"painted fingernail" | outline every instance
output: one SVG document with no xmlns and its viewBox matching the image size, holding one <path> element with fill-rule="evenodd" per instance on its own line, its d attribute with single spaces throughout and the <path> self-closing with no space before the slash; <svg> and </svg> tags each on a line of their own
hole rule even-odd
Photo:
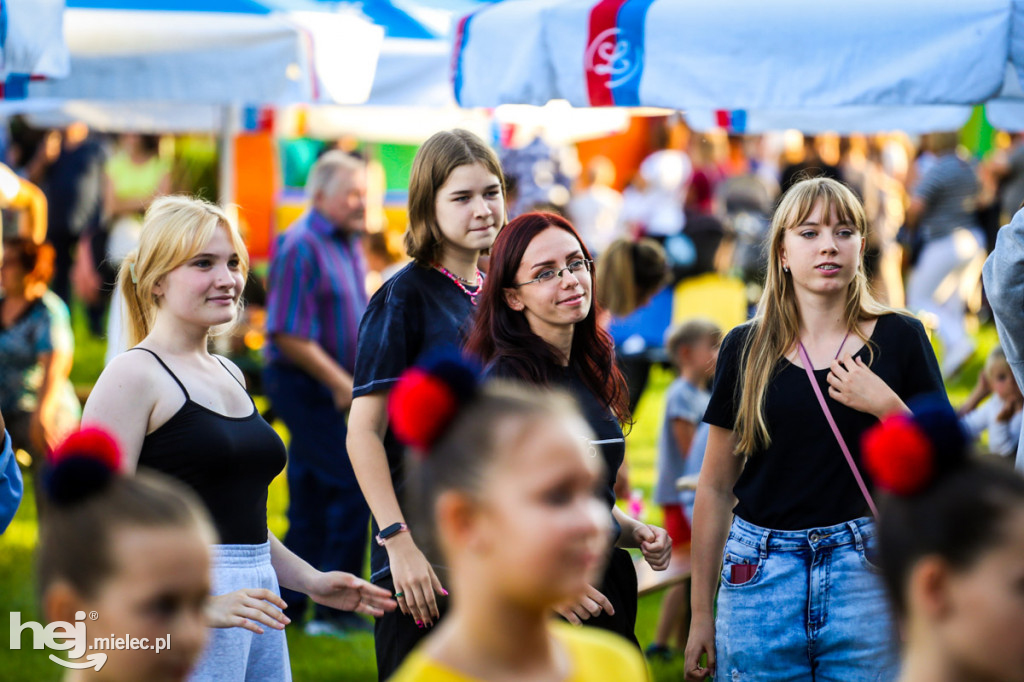
<svg viewBox="0 0 1024 682">
<path fill-rule="evenodd" d="M 416 623 L 416 624 L 418 627 L 422 627 L 423 624 L 422 621 L 417 620 Z"/>
<path fill-rule="evenodd" d="M 448 591 L 442 588 L 441 592 L 444 596 L 448 596 L 449 595 Z"/>
</svg>

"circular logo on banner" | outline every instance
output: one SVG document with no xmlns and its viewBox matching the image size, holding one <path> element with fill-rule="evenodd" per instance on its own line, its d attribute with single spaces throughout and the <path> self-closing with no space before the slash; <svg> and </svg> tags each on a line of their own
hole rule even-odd
<svg viewBox="0 0 1024 682">
<path fill-rule="evenodd" d="M 601 77 L 608 77 L 608 88 L 615 88 L 631 80 L 640 73 L 642 65 L 642 56 L 635 46 L 621 35 L 622 31 L 618 28 L 611 28 L 600 33 L 588 46 L 585 56 L 585 69 Z"/>
</svg>

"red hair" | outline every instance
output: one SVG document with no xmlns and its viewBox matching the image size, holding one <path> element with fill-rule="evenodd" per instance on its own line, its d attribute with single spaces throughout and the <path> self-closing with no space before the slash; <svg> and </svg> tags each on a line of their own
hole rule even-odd
<svg viewBox="0 0 1024 682">
<path fill-rule="evenodd" d="M 556 214 L 535 212 L 519 216 L 501 230 L 491 249 L 488 275 L 483 286 L 474 325 L 465 348 L 486 363 L 500 366 L 502 376 L 540 385 L 552 384 L 559 366 L 556 350 L 533 332 L 522 312 L 512 310 L 506 303 L 503 290 L 512 286 L 526 250 L 535 237 L 548 228 L 555 227 L 570 233 L 577 241 L 585 258 L 592 258 L 587 248 L 572 225 L 564 218 Z M 614 344 L 610 335 L 596 323 L 601 308 L 595 296 L 597 285 L 592 268 L 592 306 L 586 318 L 575 324 L 569 363 L 586 386 L 625 424 L 631 422 L 626 382 L 614 358 Z"/>
</svg>

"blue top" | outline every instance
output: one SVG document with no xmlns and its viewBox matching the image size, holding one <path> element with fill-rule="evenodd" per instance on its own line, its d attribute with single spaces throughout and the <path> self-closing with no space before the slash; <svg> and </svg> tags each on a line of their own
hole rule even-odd
<svg viewBox="0 0 1024 682">
<path fill-rule="evenodd" d="M 702 420 L 710 398 L 710 393 L 695 386 L 680 376 L 671 383 L 666 394 L 666 404 L 664 420 L 658 444 L 657 467 L 657 479 L 654 492 L 654 501 L 659 504 L 679 504 L 683 501 L 676 487 L 676 480 L 687 473 L 687 462 L 689 453 L 680 452 L 672 428 L 673 420 L 680 419 L 691 423 L 696 427 Z"/>
<path fill-rule="evenodd" d="M 16 412 L 29 413 L 34 412 L 38 404 L 38 391 L 42 385 L 44 372 L 38 356 L 56 351 L 74 352 L 74 340 L 67 305 L 53 291 L 48 291 L 40 298 L 35 301 L 8 327 L 0 327 L 0 412 L 11 414 Z M 65 381 L 62 391 L 60 407 L 77 415 L 81 409 L 70 381 Z"/>
<path fill-rule="evenodd" d="M 23 481 L 18 464 L 14 455 L 10 436 L 5 429 L 3 448 L 0 458 L 0 535 L 6 530 L 18 509 L 23 493 Z"/>
<path fill-rule="evenodd" d="M 314 341 L 345 370 L 351 374 L 354 370 L 359 324 L 367 304 L 365 262 L 359 243 L 359 235 L 340 232 L 318 212 L 311 210 L 302 216 L 279 240 L 270 268 L 267 287 L 267 335 L 271 339 L 267 346 L 268 362 L 289 365 L 293 364 L 272 340 L 273 333 L 285 333 Z"/>
</svg>

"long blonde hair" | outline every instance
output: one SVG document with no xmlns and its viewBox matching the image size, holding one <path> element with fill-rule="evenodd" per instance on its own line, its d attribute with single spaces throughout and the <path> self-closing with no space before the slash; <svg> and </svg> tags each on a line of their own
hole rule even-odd
<svg viewBox="0 0 1024 682">
<path fill-rule="evenodd" d="M 769 446 L 771 437 L 765 415 L 765 399 L 768 388 L 779 366 L 779 360 L 784 357 L 798 340 L 800 317 L 791 276 L 783 270 L 781 255 L 783 238 L 787 230 L 803 223 L 821 200 L 826 216 L 834 213 L 838 221 L 852 225 L 866 242 L 868 235 L 868 225 L 862 204 L 853 192 L 842 183 L 828 178 L 813 178 L 796 183 L 781 199 L 772 218 L 767 246 L 768 252 L 765 287 L 743 351 L 740 372 L 743 383 L 734 429 L 737 437 L 737 453 L 748 457 L 758 450 Z M 862 251 L 855 275 L 848 287 L 845 309 L 846 327 L 868 345 L 871 363 L 874 358 L 874 350 L 869 338 L 860 328 L 859 322 L 872 319 L 891 312 L 899 312 L 878 302 L 872 295 L 864 268 Z"/>
<path fill-rule="evenodd" d="M 152 327 L 158 304 L 153 288 L 160 279 L 198 253 L 210 240 L 218 228 L 225 228 L 239 259 L 239 266 L 243 279 L 247 276 L 249 264 L 247 250 L 235 224 L 219 206 L 200 199 L 183 196 L 165 196 L 154 200 L 145 214 L 138 248 L 132 251 L 122 260 L 116 283 L 123 296 L 128 348 L 135 346 L 147 336 Z M 234 323 L 228 323 L 220 328 L 229 328 Z"/>
</svg>

